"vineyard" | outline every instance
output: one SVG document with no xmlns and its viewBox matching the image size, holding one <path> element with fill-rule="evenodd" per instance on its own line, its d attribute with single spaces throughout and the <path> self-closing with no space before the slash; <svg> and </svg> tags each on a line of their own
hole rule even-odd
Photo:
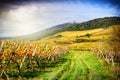
<svg viewBox="0 0 120 80">
<path fill-rule="evenodd" d="M 75 31 L 58 33 L 58 34 L 51 36 L 53 37 L 48 37 L 44 39 L 36 41 L 8 40 L 1 40 L 0 43 L 0 80 L 51 80 L 119 80 L 120 78 L 120 27 L 118 24 L 107 29 L 98 29 L 82 31 Z M 68 34 L 72 34 L 73 35 L 68 35 Z M 85 33 L 90 33 L 88 34 Z"/>
<path fill-rule="evenodd" d="M 33 80 L 68 80 L 66 79 L 71 80 L 104 80 L 102 79 L 109 80 L 117 80 L 118 78 L 113 68 L 113 64 L 112 63 L 108 63 L 105 58 L 101 58 L 97 55 L 99 54 L 101 55 L 99 51 L 103 51 L 100 49 L 93 48 L 95 49 L 91 52 L 87 51 L 81 51 L 69 50 L 69 47 L 62 47 L 55 45 L 57 46 L 50 44 L 41 44 L 40 42 L 34 41 L 36 42 L 24 41 L 17 41 L 3 40 L 5 41 L 1 41 L 0 56 L 0 67 L 1 79 L 10 80 Z M 93 54 L 96 53 L 98 54 Z"/>
<path fill-rule="evenodd" d="M 55 63 L 56 61 L 60 56 L 65 54 L 68 53 L 68 49 L 67 47 L 65 48 L 64 46 L 64 49 L 60 47 L 54 45 L 48 44 L 42 44 L 38 42 L 36 43 L 37 42 L 23 41 L 13 41 L 5 40 L 0 42 L 1 43 L 0 52 L 0 67 L 1 77 L 4 79 L 9 80 L 8 74 L 12 76 L 16 76 L 14 75 L 16 74 L 20 76 L 22 76 L 22 74 L 23 70 L 28 71 L 34 71 L 34 69 L 38 69 L 40 70 L 44 68 L 44 70 L 46 66 L 50 66 L 50 65 Z M 11 73 L 12 72 L 14 73 Z"/>
</svg>

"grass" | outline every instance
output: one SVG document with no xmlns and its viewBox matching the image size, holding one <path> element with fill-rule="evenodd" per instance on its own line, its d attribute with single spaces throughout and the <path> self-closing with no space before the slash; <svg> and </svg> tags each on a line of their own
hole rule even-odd
<svg viewBox="0 0 120 80">
<path fill-rule="evenodd" d="M 113 80 L 117 79 L 115 78 L 113 73 L 112 72 L 110 67 L 111 65 L 104 66 L 103 63 L 104 60 L 102 59 L 97 59 L 93 53 L 84 51 L 70 51 L 70 54 L 67 54 L 61 57 L 63 58 L 63 57 L 67 60 L 59 66 L 52 68 L 54 69 L 50 69 L 51 71 L 52 72 L 48 72 L 44 74 L 42 74 L 38 77 L 32 78 L 29 80 L 38 80 L 36 79 L 45 80 Z"/>
<path fill-rule="evenodd" d="M 91 75 L 91 79 L 93 80 L 97 80 L 95 79 L 100 80 L 104 80 L 102 79 L 107 80 L 114 80 L 114 76 L 110 70 L 109 66 L 110 68 L 110 65 L 103 66 L 103 64 L 99 62 L 103 59 L 99 60 L 101 59 L 98 60 L 93 54 L 92 56 L 90 52 L 89 54 L 85 53 L 83 54 L 80 55 L 82 56 L 86 56 L 82 58 L 84 59 L 81 59 L 85 61 L 83 62 L 88 65 L 85 66 L 88 66 L 89 70 L 90 69 L 92 77 Z M 107 73 L 105 72 L 109 72 L 109 74 Z"/>
</svg>

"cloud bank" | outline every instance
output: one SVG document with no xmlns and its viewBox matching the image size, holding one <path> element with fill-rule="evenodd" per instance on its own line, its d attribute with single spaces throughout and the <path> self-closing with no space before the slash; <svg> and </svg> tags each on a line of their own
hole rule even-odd
<svg viewBox="0 0 120 80">
<path fill-rule="evenodd" d="M 99 6 L 101 5 L 95 4 L 97 5 L 93 5 L 89 3 L 79 2 L 75 3 L 71 2 L 69 3 L 63 2 L 65 3 L 58 2 L 60 3 L 55 2 L 49 3 L 50 2 L 45 2 L 43 0 L 39 0 L 44 2 L 41 3 L 42 2 L 33 2 L 26 4 L 16 5 L 11 4 L 11 5 L 6 4 L 7 7 L 2 7 L 0 13 L 0 37 L 10 37 L 24 35 L 36 32 L 47 28 L 55 25 L 63 23 L 76 21 L 77 22 L 81 22 L 96 18 L 110 16 L 116 16 L 116 9 L 109 4 L 109 3 L 105 5 Z M 5 2 L 8 3 L 14 3 L 16 4 L 16 2 Z M 50 1 L 54 1 L 52 0 L 47 0 Z M 67 0 L 70 1 L 72 0 Z M 75 0 L 77 1 L 79 0 Z M 9 5 L 9 9 L 8 7 Z"/>
</svg>

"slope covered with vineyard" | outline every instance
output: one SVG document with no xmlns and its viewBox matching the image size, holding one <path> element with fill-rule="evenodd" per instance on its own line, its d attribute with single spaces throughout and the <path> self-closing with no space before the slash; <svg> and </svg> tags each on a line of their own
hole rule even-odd
<svg viewBox="0 0 120 80">
<path fill-rule="evenodd" d="M 94 29 L 90 30 L 76 31 L 67 31 L 58 33 L 49 37 L 44 38 L 41 40 L 39 40 L 43 43 L 51 43 L 61 46 L 68 46 L 71 48 L 69 49 L 78 50 L 91 50 L 91 48 L 97 45 L 102 41 L 106 41 L 110 35 L 111 27 L 105 29 L 103 28 Z"/>
<path fill-rule="evenodd" d="M 120 72 L 119 74 L 120 69 L 119 64 L 120 66 L 119 59 L 119 33 L 120 25 L 113 25 L 115 26 L 110 26 L 107 28 L 100 28 L 88 30 L 76 31 L 64 31 L 47 37 L 40 40 L 35 41 L 31 41 L 27 40 L 26 41 L 20 40 L 0 40 L 0 79 L 11 80 L 18 80 L 16 79 L 23 80 L 68 80 L 104 80 L 102 79 L 109 80 L 119 80 L 120 76 L 119 78 Z M 110 45 L 114 46 L 113 49 Z"/>
</svg>

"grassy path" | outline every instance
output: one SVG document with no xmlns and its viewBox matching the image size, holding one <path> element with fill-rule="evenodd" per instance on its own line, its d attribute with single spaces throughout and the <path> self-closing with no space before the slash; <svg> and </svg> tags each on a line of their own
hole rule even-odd
<svg viewBox="0 0 120 80">
<path fill-rule="evenodd" d="M 115 80 L 115 79 L 112 72 L 110 70 L 110 65 L 105 66 L 103 65 L 104 61 L 105 60 L 100 60 L 100 59 L 98 60 L 93 54 L 89 52 L 79 51 L 70 51 L 70 54 L 68 54 L 64 56 L 63 56 L 66 60 L 67 61 L 63 63 L 59 66 L 54 68 L 55 69 L 50 69 L 53 71 L 42 75 L 45 75 L 38 78 L 40 79 L 37 80 L 41 79 L 42 80 Z M 36 78 L 34 79 L 36 80 Z"/>
</svg>

